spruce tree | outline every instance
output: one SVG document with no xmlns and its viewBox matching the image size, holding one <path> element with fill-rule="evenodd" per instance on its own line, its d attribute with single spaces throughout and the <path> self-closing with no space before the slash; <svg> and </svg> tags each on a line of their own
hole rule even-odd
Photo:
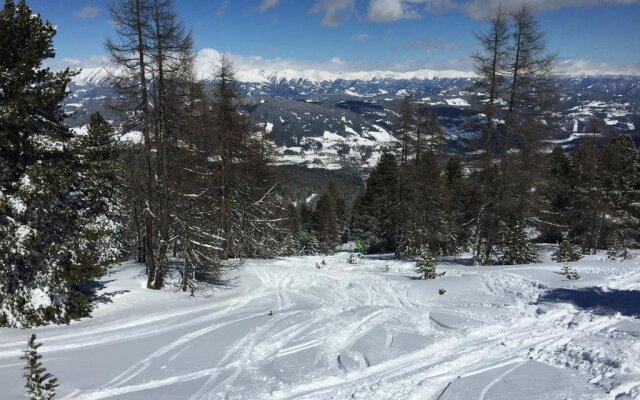
<svg viewBox="0 0 640 400">
<path fill-rule="evenodd" d="M 54 399 L 56 394 L 55 390 L 58 385 L 57 379 L 47 372 L 41 361 L 42 356 L 38 353 L 38 349 L 41 347 L 41 343 L 36 342 L 36 334 L 31 334 L 28 343 L 28 347 L 21 358 L 26 361 L 24 376 L 26 380 L 25 388 L 27 389 L 27 394 L 30 400 L 50 400 Z"/>
<path fill-rule="evenodd" d="M 632 245 L 634 241 L 640 240 L 640 154 L 632 138 L 627 135 L 617 135 L 612 138 L 602 152 L 601 163 L 603 172 L 602 184 L 609 214 L 606 219 L 607 247 L 616 246 L 620 249 Z"/>
<path fill-rule="evenodd" d="M 623 261 L 629 258 L 628 244 L 628 238 L 627 240 L 619 234 L 616 234 L 613 239 L 609 240 L 607 254 L 609 260 L 616 261 Z"/>
<path fill-rule="evenodd" d="M 336 207 L 336 194 L 331 192 L 328 187 L 318 200 L 313 217 L 314 221 L 314 229 L 319 240 L 322 251 L 325 254 L 329 254 L 333 253 L 335 248 L 339 241 L 338 226 Z"/>
<path fill-rule="evenodd" d="M 351 224 L 351 234 L 352 238 L 365 244 L 367 252 L 395 251 L 398 241 L 398 219 L 400 210 L 399 187 L 399 172 L 395 156 L 387 153 L 382 155 L 377 165 L 370 174 L 365 184 L 365 188 L 358 197 L 354 206 Z"/>
<path fill-rule="evenodd" d="M 578 247 L 571 242 L 568 237 L 565 237 L 559 245 L 557 251 L 553 255 L 552 259 L 558 262 L 569 262 L 576 261 L 580 260 L 583 256 L 580 251 Z"/>
<path fill-rule="evenodd" d="M 576 218 L 575 197 L 576 172 L 570 155 L 560 146 L 556 146 L 547 159 L 548 165 L 543 172 L 539 184 L 542 200 L 541 212 L 539 212 L 539 228 L 541 232 L 541 236 L 545 241 L 552 242 L 562 241 L 565 236 L 566 231 L 571 229 Z"/>
<path fill-rule="evenodd" d="M 538 255 L 532 242 L 528 239 L 524 222 L 520 220 L 521 221 L 516 222 L 513 227 L 505 230 L 505 234 L 499 244 L 499 260 L 501 264 L 515 265 L 520 264 L 526 264 L 538 262 Z"/>
<path fill-rule="evenodd" d="M 317 238 L 314 233 L 306 230 L 302 230 L 298 239 L 299 254 L 303 256 L 308 255 L 316 255 L 320 253 L 321 247 Z"/>
<path fill-rule="evenodd" d="M 83 236 L 86 240 L 81 244 L 81 248 L 90 247 L 91 251 L 86 255 L 93 257 L 90 262 L 97 268 L 103 268 L 117 261 L 121 258 L 125 246 L 123 242 L 124 234 L 124 224 L 127 216 L 123 202 L 123 186 L 119 155 L 120 149 L 115 137 L 115 129 L 98 113 L 93 113 L 90 118 L 88 126 L 87 135 L 78 137 L 77 146 L 80 157 L 80 170 L 83 175 L 84 185 L 81 198 L 85 206 L 81 213 Z"/>
<path fill-rule="evenodd" d="M 431 252 L 428 247 L 424 246 L 421 251 L 421 258 L 416 262 L 415 271 L 420 274 L 422 279 L 435 279 L 444 276 L 446 272 L 436 272 L 436 266 L 437 264 Z"/>
</svg>

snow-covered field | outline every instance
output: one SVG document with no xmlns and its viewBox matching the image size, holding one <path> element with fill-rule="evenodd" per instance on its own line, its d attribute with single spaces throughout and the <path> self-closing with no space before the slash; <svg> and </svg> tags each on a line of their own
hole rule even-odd
<svg viewBox="0 0 640 400">
<path fill-rule="evenodd" d="M 192 298 L 176 291 L 153 292 L 145 289 L 139 265 L 125 264 L 115 267 L 103 292 L 105 298 L 91 318 L 68 325 L 33 329 L 41 342 L 44 366 L 61 380 L 57 398 L 66 399 L 402 399 L 480 400 L 563 399 L 640 399 L 640 257 L 619 264 L 593 256 L 573 264 L 582 278 L 572 282 L 559 273 L 561 264 L 550 262 L 526 266 L 472 267 L 464 259 L 443 261 L 439 267 L 447 276 L 431 281 L 417 280 L 411 263 L 383 257 L 364 257 L 356 264 L 347 264 L 347 253 L 324 258 L 327 265 L 318 270 L 315 266 L 323 257 L 308 257 L 247 261 L 237 275 L 236 285 L 207 297 Z M 0 399 L 23 399 L 22 361 L 18 359 L 32 330 L 0 329 Z"/>
</svg>

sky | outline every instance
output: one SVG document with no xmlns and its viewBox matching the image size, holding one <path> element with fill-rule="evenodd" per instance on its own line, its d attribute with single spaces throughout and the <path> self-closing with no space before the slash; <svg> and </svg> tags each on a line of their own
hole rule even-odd
<svg viewBox="0 0 640 400">
<path fill-rule="evenodd" d="M 488 30 L 488 21 L 499 3 L 507 10 L 514 10 L 522 6 L 522 0 L 372 0 L 175 0 L 178 15 L 194 34 L 196 49 L 204 54 L 230 53 L 239 69 L 314 69 L 332 71 L 355 71 L 374 70 L 407 71 L 422 69 L 471 71 L 472 65 L 468 55 L 479 48 L 475 34 Z M 529 0 L 528 5 L 537 12 L 541 29 L 546 32 L 548 51 L 558 53 L 560 72 L 592 71 L 640 74 L 640 0 Z M 50 66 L 94 67 L 105 63 L 104 39 L 114 32 L 106 0 L 26 0 L 29 6 L 59 28 L 55 43 L 57 56 Z"/>
</svg>

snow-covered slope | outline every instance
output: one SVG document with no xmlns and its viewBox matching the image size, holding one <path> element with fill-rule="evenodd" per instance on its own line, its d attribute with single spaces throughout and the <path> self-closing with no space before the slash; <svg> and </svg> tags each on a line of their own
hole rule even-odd
<svg viewBox="0 0 640 400">
<path fill-rule="evenodd" d="M 338 73 L 314 70 L 238 70 L 241 91 L 245 94 L 245 108 L 255 122 L 272 126 L 276 143 L 281 148 L 278 164 L 295 164 L 312 168 L 336 169 L 343 168 L 367 169 L 374 165 L 381 153 L 397 149 L 397 140 L 393 137 L 399 114 L 400 98 L 408 95 L 435 110 L 446 138 L 447 151 L 462 153 L 475 150 L 484 115 L 480 113 L 481 107 L 471 92 L 473 76 L 465 72 L 424 70 L 404 73 L 379 71 Z M 546 120 L 549 130 L 549 146 L 559 144 L 568 149 L 574 148 L 589 135 L 590 120 L 595 116 L 604 122 L 608 136 L 618 133 L 631 134 L 640 140 L 640 77 L 570 77 L 559 80 L 564 88 L 558 111 Z M 90 114 L 98 110 L 118 127 L 122 117 L 107 103 L 118 98 L 108 83 L 109 75 L 105 69 L 84 69 L 70 85 L 71 94 L 64 107 L 72 115 L 67 121 L 71 127 L 80 128 L 87 124 Z M 207 73 L 212 67 L 200 65 L 204 79 L 210 77 Z"/>
<path fill-rule="evenodd" d="M 640 394 L 640 272 L 638 258 L 620 264 L 601 260 L 596 256 L 574 263 L 582 278 L 571 282 L 559 273 L 561 265 L 549 262 L 526 266 L 478 268 L 466 265 L 466 259 L 443 261 L 439 267 L 447 276 L 431 281 L 417 280 L 411 264 L 383 257 L 367 257 L 348 265 L 346 253 L 326 258 L 326 267 L 315 268 L 321 257 L 301 257 L 247 262 L 239 272 L 235 286 L 206 296 L 191 297 L 171 289 L 161 292 L 145 290 L 140 266 L 126 263 L 115 268 L 103 292 L 102 302 L 91 318 L 66 326 L 34 329 L 42 345 L 43 361 L 49 371 L 60 378 L 59 399 L 435 399 L 445 400 L 580 399 L 636 399 Z M 21 352 L 31 331 L 2 329 L 0 333 L 0 385 L 3 399 L 23 399 Z"/>
</svg>

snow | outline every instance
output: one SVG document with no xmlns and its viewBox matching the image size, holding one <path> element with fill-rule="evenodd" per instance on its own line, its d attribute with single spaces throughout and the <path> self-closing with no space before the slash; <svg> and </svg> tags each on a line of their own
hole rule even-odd
<svg viewBox="0 0 640 400">
<path fill-rule="evenodd" d="M 343 141 L 346 139 L 345 138 L 335 133 L 327 131 L 324 131 L 323 136 L 324 139 L 328 141 Z"/>
<path fill-rule="evenodd" d="M 452 99 L 445 99 L 446 103 L 451 106 L 467 107 L 471 105 L 469 103 L 467 100 L 460 98 L 454 98 Z"/>
<path fill-rule="evenodd" d="M 86 125 L 81 126 L 83 127 L 77 127 L 71 128 L 71 131 L 77 136 L 87 136 L 88 134 L 88 124 Z"/>
<path fill-rule="evenodd" d="M 118 265 L 106 279 L 94 317 L 67 325 L 33 329 L 42 343 L 43 364 L 61 380 L 57 398 L 66 399 L 429 399 L 451 400 L 572 399 L 632 399 L 640 397 L 640 263 L 638 257 L 624 262 L 609 262 L 603 255 L 591 256 L 572 264 L 583 278 L 572 282 L 559 273 L 562 264 L 549 262 L 550 248 L 544 248 L 543 263 L 534 265 L 473 267 L 466 256 L 441 260 L 438 269 L 448 273 L 437 280 L 417 280 L 412 262 L 397 261 L 390 256 L 364 256 L 355 264 L 348 264 L 346 252 L 327 257 L 298 257 L 248 261 L 233 275 L 238 277 L 233 286 L 193 297 L 171 288 L 161 291 L 145 290 L 141 265 L 129 263 Z M 5 399 L 24 399 L 21 353 L 32 330 L 0 329 L 0 384 Z M 314 266 L 324 259 L 327 265 L 319 269 Z M 446 295 L 438 295 L 439 288 L 447 289 Z"/>
<path fill-rule="evenodd" d="M 617 125 L 619 121 L 615 119 L 605 118 L 604 120 L 605 124 L 610 126 L 615 125 Z"/>
<path fill-rule="evenodd" d="M 31 297 L 29 302 L 33 309 L 37 309 L 41 307 L 44 308 L 51 306 L 52 304 L 51 300 L 48 294 L 48 290 L 44 290 L 40 288 L 36 288 L 30 291 Z"/>
<path fill-rule="evenodd" d="M 367 82 L 389 80 L 428 80 L 450 78 L 471 78 L 475 76 L 474 72 L 453 70 L 434 70 L 426 69 L 404 72 L 373 70 L 369 71 L 328 71 L 309 69 L 267 69 L 253 68 L 249 65 L 240 65 L 237 71 L 237 77 L 240 82 L 253 83 L 285 83 L 294 81 L 305 81 L 313 83 L 328 82 L 333 82 L 341 80 L 352 81 L 363 81 Z M 97 84 L 107 80 L 112 75 L 118 76 L 122 72 L 108 65 L 103 67 L 85 68 L 78 75 L 73 78 L 74 82 L 79 85 L 90 84 Z M 218 60 L 220 54 L 212 49 L 203 49 L 198 54 L 196 60 L 197 76 L 203 79 L 210 79 L 212 75 L 212 63 Z"/>
<path fill-rule="evenodd" d="M 140 131 L 130 131 L 120 136 L 119 140 L 122 142 L 127 142 L 135 144 L 138 144 L 143 143 L 143 139 L 142 132 Z"/>
<path fill-rule="evenodd" d="M 364 96 L 354 91 L 351 88 L 349 89 L 344 90 L 344 93 L 350 96 L 359 97 L 364 97 Z"/>
<path fill-rule="evenodd" d="M 345 125 L 344 128 L 346 133 L 349 134 L 354 135 L 358 135 L 358 134 L 352 127 Z"/>
<path fill-rule="evenodd" d="M 8 198 L 7 202 L 10 207 L 18 214 L 22 214 L 27 211 L 27 207 L 25 204 L 22 199 L 16 196 L 9 195 Z"/>
</svg>

